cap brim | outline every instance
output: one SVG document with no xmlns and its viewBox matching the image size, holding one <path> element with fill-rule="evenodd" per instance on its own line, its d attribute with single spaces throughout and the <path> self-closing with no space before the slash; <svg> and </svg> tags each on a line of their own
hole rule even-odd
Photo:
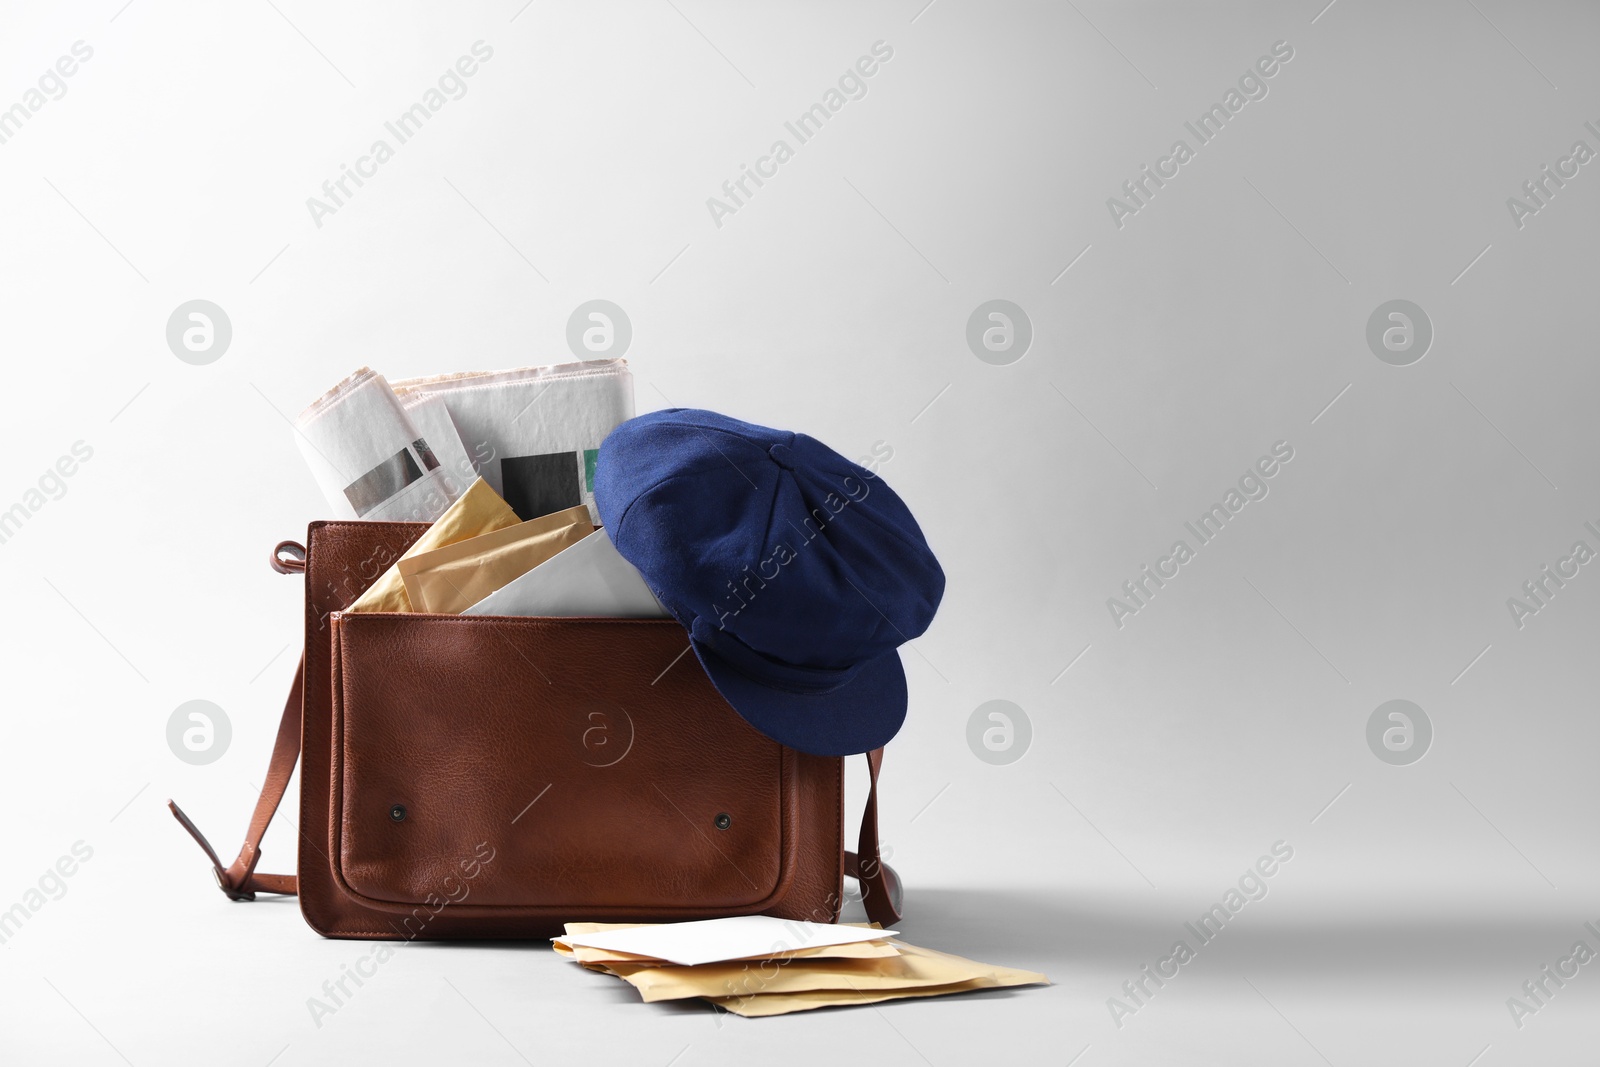
<svg viewBox="0 0 1600 1067">
<path fill-rule="evenodd" d="M 693 638 L 692 647 L 717 690 L 742 718 L 764 735 L 801 752 L 823 756 L 842 756 L 867 752 L 888 743 L 904 722 L 908 701 L 904 669 L 896 649 L 862 664 L 850 682 L 827 693 L 799 694 L 766 686 L 746 676 Z"/>
</svg>

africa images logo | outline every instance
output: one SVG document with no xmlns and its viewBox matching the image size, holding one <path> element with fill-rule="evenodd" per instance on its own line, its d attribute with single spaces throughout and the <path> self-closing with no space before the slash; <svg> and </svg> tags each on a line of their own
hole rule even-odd
<svg viewBox="0 0 1600 1067">
<path fill-rule="evenodd" d="M 1296 455 L 1293 448 L 1286 440 L 1278 440 L 1269 453 L 1260 457 L 1221 498 L 1195 520 L 1184 524 L 1185 529 L 1194 539 L 1194 544 L 1181 537 L 1173 543 L 1168 553 L 1158 558 L 1153 566 L 1145 563 L 1139 575 L 1122 583 L 1122 597 L 1107 597 L 1106 606 L 1113 622 L 1120 631 L 1126 624 L 1125 620 L 1143 610 L 1167 582 L 1177 577 L 1182 567 L 1196 557 L 1200 549 L 1215 539 L 1232 519 L 1238 516 L 1249 503 L 1266 499 L 1270 491 L 1269 481 Z"/>
<path fill-rule="evenodd" d="M 1119 231 L 1125 224 L 1124 219 L 1137 214 L 1169 180 L 1176 178 L 1183 167 L 1193 160 L 1201 149 L 1217 137 L 1234 117 L 1241 113 L 1248 103 L 1265 99 L 1270 91 L 1268 83 L 1296 54 L 1288 41 L 1280 40 L 1272 45 L 1270 54 L 1261 56 L 1224 93 L 1220 102 L 1215 103 L 1195 119 L 1184 123 L 1185 128 L 1194 139 L 1193 144 L 1181 137 L 1174 141 L 1168 153 L 1157 160 L 1153 168 L 1147 164 L 1142 166 L 1138 176 L 1122 183 L 1122 191 L 1127 200 L 1112 196 L 1105 201 L 1111 220 Z"/>
<path fill-rule="evenodd" d="M 894 48 L 882 39 L 871 45 L 870 54 L 861 56 L 839 76 L 835 85 L 826 89 L 819 100 L 790 121 L 783 123 L 788 136 L 775 139 L 766 153 L 756 159 L 753 167 L 742 163 L 739 175 L 724 182 L 721 188 L 722 197 L 708 197 L 706 203 L 711 220 L 719 230 L 727 217 L 736 214 L 767 181 L 777 176 L 780 167 L 794 158 L 798 147 L 807 143 L 850 101 L 863 99 L 868 93 L 868 82 L 894 55 Z"/>
<path fill-rule="evenodd" d="M 494 49 L 481 39 L 470 47 L 471 55 L 462 55 L 437 78 L 436 86 L 427 87 L 417 102 L 413 103 L 393 120 L 384 122 L 384 129 L 394 141 L 381 137 L 373 141 L 366 153 L 357 157 L 353 167 L 341 163 L 339 177 L 324 181 L 321 191 L 324 197 L 308 197 L 305 204 L 316 229 L 322 229 L 324 217 L 336 214 L 369 180 L 377 176 L 379 167 L 392 159 L 400 146 L 407 144 L 450 100 L 461 100 L 468 92 L 468 82 L 494 55 Z"/>
</svg>

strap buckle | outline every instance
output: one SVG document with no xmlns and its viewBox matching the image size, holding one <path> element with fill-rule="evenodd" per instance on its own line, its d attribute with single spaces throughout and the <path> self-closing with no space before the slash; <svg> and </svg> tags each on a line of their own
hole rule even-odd
<svg viewBox="0 0 1600 1067">
<path fill-rule="evenodd" d="M 232 901 L 255 901 L 255 892 L 248 890 L 240 890 L 232 888 L 226 880 L 226 873 L 219 867 L 213 866 L 212 873 L 218 887 Z"/>
<path fill-rule="evenodd" d="M 205 837 L 175 802 L 168 800 L 168 806 L 173 815 L 203 850 L 212 864 L 212 875 L 218 886 L 231 901 L 255 901 L 255 894 L 252 890 L 235 887 L 227 870 L 223 868 L 215 851 Z M 247 884 L 251 873 L 248 869 L 241 884 Z"/>
</svg>

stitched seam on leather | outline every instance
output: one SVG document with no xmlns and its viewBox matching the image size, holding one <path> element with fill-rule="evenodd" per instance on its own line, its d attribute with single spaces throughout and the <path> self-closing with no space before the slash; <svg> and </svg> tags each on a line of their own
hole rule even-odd
<svg viewBox="0 0 1600 1067">
<path fill-rule="evenodd" d="M 792 892 L 800 860 L 800 854 L 804 831 L 802 825 L 803 810 L 799 802 L 800 790 L 799 755 L 790 756 L 791 750 L 784 746 L 778 748 L 780 790 L 779 829 L 780 837 L 779 860 L 780 866 L 773 892 L 757 905 L 757 913 L 765 913 L 780 907 Z M 796 831 L 791 835 L 789 825 L 792 819 Z M 795 770 L 791 773 L 788 769 L 791 764 Z"/>
<path fill-rule="evenodd" d="M 308 867 L 331 880 L 333 892 L 343 899 L 330 901 L 314 891 L 309 898 L 302 891 L 300 903 L 307 922 L 322 936 L 356 940 L 402 940 L 392 927 L 368 926 L 391 912 L 380 901 L 366 899 L 347 886 L 331 864 L 299 863 L 302 880 Z M 481 905 L 482 912 L 459 909 L 456 916 L 441 916 L 438 926 L 417 939 L 526 937 L 527 927 L 541 923 L 554 924 L 571 917 L 571 908 L 555 905 Z M 320 629 L 309 580 L 304 607 L 307 662 L 313 660 L 312 643 L 318 635 L 327 639 L 326 672 L 319 671 L 315 682 L 308 671 L 307 690 L 339 676 L 342 686 L 346 668 L 345 657 L 334 655 L 333 635 Z M 437 616 L 424 613 L 360 613 L 341 618 L 342 623 L 369 617 L 405 617 L 437 623 L 471 624 L 492 619 L 514 626 L 548 626 L 553 617 L 486 616 L 476 617 Z M 400 530 L 425 528 L 426 524 L 403 522 L 357 522 L 345 520 L 325 520 L 312 523 L 307 534 L 308 560 L 314 531 L 347 528 Z M 594 921 L 639 921 L 641 915 L 658 909 L 636 906 L 611 906 L 580 909 Z M 776 908 L 792 890 L 798 859 L 781 871 L 772 896 L 753 905 L 756 910 Z M 673 619 L 632 619 L 609 617 L 561 618 L 562 623 L 602 623 L 610 625 L 677 625 Z M 843 759 L 834 760 L 835 840 L 842 847 Z M 718 915 L 723 910 L 698 904 L 674 910 L 672 914 L 687 918 Z M 318 908 L 331 904 L 335 913 L 320 927 L 305 910 L 309 899 Z M 313 784 L 301 773 L 301 837 L 307 832 L 304 820 L 305 797 Z M 842 888 L 842 854 L 835 848 L 835 889 Z M 321 796 L 327 799 L 330 823 L 336 813 L 328 781 Z M 335 768 L 331 735 L 326 742 L 330 779 Z M 336 714 L 333 693 L 327 693 L 329 719 Z M 306 749 L 308 716 L 302 724 L 302 754 Z M 842 895 L 834 893 L 834 918 L 838 915 Z M 395 914 L 408 910 L 416 905 L 394 904 Z M 787 804 L 789 790 L 780 792 L 780 804 Z M 796 820 L 803 820 L 803 810 L 795 803 Z M 802 839 L 808 832 L 802 821 L 799 832 Z M 796 759 L 796 785 L 802 776 Z M 351 915 L 352 909 L 377 914 Z"/>
<path fill-rule="evenodd" d="M 335 855 L 330 872 L 338 889 L 358 905 L 383 913 L 409 913 L 424 902 L 371 897 L 350 885 L 343 871 L 344 778 L 345 770 L 343 755 L 347 725 L 346 693 L 352 671 L 348 658 L 339 653 L 336 674 L 339 683 L 332 700 L 333 732 L 339 752 L 330 751 L 330 832 L 337 833 L 339 847 L 330 851 L 330 858 Z M 728 909 L 700 904 L 627 905 L 598 909 L 578 904 L 536 904 L 454 905 L 454 915 L 463 920 L 495 918 L 534 921 L 544 918 L 570 918 L 574 912 L 591 913 L 651 914 L 687 917 L 725 913 Z M 779 762 L 778 814 L 779 822 L 778 870 L 772 887 L 763 898 L 737 905 L 739 912 L 760 913 L 778 907 L 792 890 L 798 859 L 799 830 L 795 839 L 796 863 L 788 862 L 784 851 L 789 836 L 785 816 L 792 809 L 797 827 L 801 818 L 798 802 L 798 780 L 790 782 L 783 770 L 786 748 L 775 746 Z M 594 622 L 655 625 L 676 623 L 669 619 L 653 619 L 534 617 L 466 617 L 411 613 L 389 612 L 341 614 L 334 647 L 342 652 L 344 628 L 363 619 L 386 620 L 393 626 L 400 620 L 462 623 L 504 620 L 529 623 L 570 622 Z M 790 802 L 791 790 L 797 799 Z"/>
<path fill-rule="evenodd" d="M 339 916 L 321 926 L 310 913 L 325 903 L 314 888 L 307 894 L 308 872 L 315 871 L 310 880 L 313 885 L 324 872 L 331 877 L 331 864 L 324 869 L 306 856 L 308 835 L 314 831 L 304 817 L 311 791 L 317 784 L 306 771 L 305 762 L 310 746 L 312 717 L 303 714 L 302 721 L 299 825 L 296 854 L 297 892 L 303 919 L 322 936 L 333 936 L 340 931 Z M 328 675 L 317 669 L 315 684 L 311 681 L 314 661 L 313 643 L 317 635 L 315 601 L 313 580 L 322 578 L 320 570 L 313 571 L 317 556 L 313 549 L 322 524 L 312 522 L 307 531 L 307 563 L 303 601 L 304 651 L 306 676 L 306 693 L 311 692 L 313 684 L 321 685 L 329 681 Z M 325 792 L 328 784 L 325 780 L 321 785 Z"/>
<path fill-rule="evenodd" d="M 330 769 L 335 783 L 330 806 L 330 832 L 337 832 L 340 847 L 329 852 L 340 857 L 332 873 L 339 888 L 357 902 L 380 911 L 413 909 L 422 902 L 372 897 L 353 887 L 344 876 L 342 847 L 344 819 L 344 740 L 347 729 L 345 690 L 351 683 L 347 658 L 339 656 L 338 687 L 332 710 L 339 747 L 338 757 L 330 750 Z M 359 620 L 387 620 L 392 626 L 399 622 L 475 624 L 486 622 L 542 625 L 579 622 L 634 625 L 677 625 L 672 619 L 596 617 L 453 616 L 410 612 L 365 612 L 340 615 L 338 648 L 343 646 L 343 631 L 354 622 L 358 627 L 370 625 Z M 797 824 L 800 818 L 798 802 L 791 803 L 788 782 L 783 773 L 784 748 L 778 745 L 779 767 L 779 867 L 772 886 L 763 898 L 736 906 L 757 913 L 779 906 L 792 889 L 798 860 L 798 834 L 796 838 L 796 863 L 787 862 L 784 845 L 789 836 L 785 820 L 786 812 L 793 808 Z M 496 914 L 516 917 L 545 912 L 567 916 L 585 905 L 457 905 L 455 914 L 465 919 Z M 693 912 L 709 914 L 727 910 L 699 905 L 638 905 L 623 909 L 635 912 L 686 914 Z M 793 791 L 798 796 L 798 781 Z"/>
<path fill-rule="evenodd" d="M 348 914 L 352 908 L 371 911 L 343 890 L 331 859 L 330 851 L 319 853 L 325 862 L 310 861 L 297 863 L 299 901 L 303 917 L 321 936 L 345 939 L 378 940 L 399 940 L 393 929 L 377 924 L 377 917 Z M 305 625 L 305 654 L 308 667 L 307 684 L 309 693 L 313 643 L 320 637 L 326 637 L 327 671 L 318 671 L 316 685 L 322 686 L 328 709 L 330 727 L 333 713 L 332 682 L 335 668 L 331 629 L 326 634 L 318 624 L 322 619 L 315 610 L 311 568 L 316 557 L 313 544 L 319 531 L 353 527 L 419 528 L 426 524 L 393 522 L 363 524 L 346 521 L 318 521 L 309 525 L 307 535 L 307 567 L 304 603 Z M 309 826 L 305 819 L 306 799 L 316 785 L 305 771 L 304 760 L 309 747 L 311 717 L 303 715 L 302 726 L 301 807 L 299 859 L 304 846 Z M 328 804 L 326 811 L 330 822 L 334 811 L 330 786 L 333 764 L 331 729 L 325 741 L 329 778 L 320 780 L 321 796 Z M 317 887 L 308 896 L 306 873 L 308 869 L 317 872 L 312 881 L 314 886 L 324 877 L 335 898 L 331 901 L 321 896 Z M 311 909 L 330 905 L 335 913 L 321 925 L 312 919 Z M 331 844 L 331 827 L 325 822 L 320 829 L 329 836 L 324 841 Z M 315 577 L 322 579 L 320 569 Z"/>
<path fill-rule="evenodd" d="M 837 922 L 842 909 L 844 868 L 842 856 L 846 839 L 845 835 L 843 798 L 844 792 L 844 757 L 837 757 L 835 761 L 835 814 L 833 824 L 837 829 L 837 841 L 838 847 L 834 849 L 836 870 L 833 880 L 833 921 Z"/>
</svg>

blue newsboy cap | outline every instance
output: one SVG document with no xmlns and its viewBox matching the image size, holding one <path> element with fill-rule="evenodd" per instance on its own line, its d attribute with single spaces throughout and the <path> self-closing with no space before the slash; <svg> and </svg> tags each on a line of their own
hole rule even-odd
<svg viewBox="0 0 1600 1067">
<path fill-rule="evenodd" d="M 612 430 L 599 449 L 593 489 L 601 520 L 617 550 L 639 570 L 664 606 L 688 629 L 692 647 L 718 691 L 758 731 L 799 751 L 821 755 L 845 755 L 877 749 L 896 734 L 907 712 L 907 687 L 897 647 L 925 632 L 942 598 L 946 578 L 910 511 L 883 479 L 807 435 L 768 428 L 702 409 L 666 409 L 631 419 Z"/>
</svg>

